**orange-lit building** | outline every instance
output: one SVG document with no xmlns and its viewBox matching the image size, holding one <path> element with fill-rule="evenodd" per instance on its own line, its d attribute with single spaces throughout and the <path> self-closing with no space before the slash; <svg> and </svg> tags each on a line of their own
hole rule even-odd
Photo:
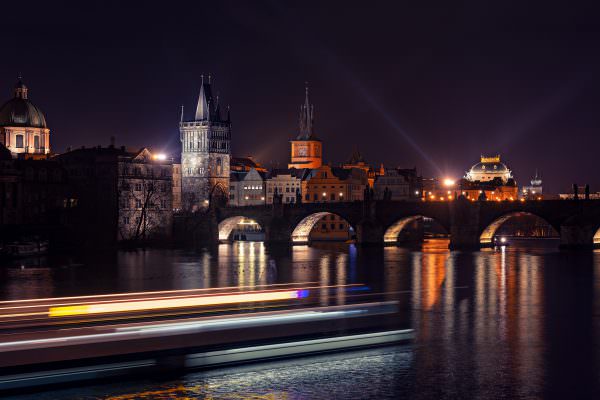
<svg viewBox="0 0 600 400">
<path fill-rule="evenodd" d="M 309 236 L 311 241 L 346 241 L 352 238 L 353 232 L 349 223 L 339 216 L 334 214 L 330 214 L 323 217 L 316 223 Z"/>
<path fill-rule="evenodd" d="M 364 194 L 364 190 L 368 185 L 367 175 L 364 170 L 355 168 L 349 169 L 330 167 L 332 166 L 324 165 L 319 168 L 311 170 L 303 181 L 302 186 L 303 201 L 307 203 L 318 202 L 332 202 L 359 201 L 363 200 Z"/>
<path fill-rule="evenodd" d="M 312 169 L 321 167 L 322 163 L 322 141 L 316 137 L 313 132 L 314 114 L 314 106 L 309 102 L 308 89 L 307 86 L 305 96 L 305 103 L 301 106 L 299 120 L 299 133 L 295 139 L 291 141 L 291 161 L 288 165 L 288 168 L 294 168 L 299 169 L 308 168 Z"/>
</svg>

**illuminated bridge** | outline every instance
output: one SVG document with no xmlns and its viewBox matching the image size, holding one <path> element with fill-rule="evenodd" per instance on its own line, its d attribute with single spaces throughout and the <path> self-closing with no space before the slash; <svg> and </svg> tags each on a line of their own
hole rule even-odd
<svg viewBox="0 0 600 400">
<path fill-rule="evenodd" d="M 455 248 L 474 248 L 490 245 L 497 229 L 510 218 L 522 215 L 532 215 L 543 219 L 559 233 L 562 247 L 590 248 L 600 243 L 600 200 L 564 200 L 516 201 L 470 201 L 461 198 L 453 202 L 380 201 L 291 204 L 279 204 L 244 207 L 212 207 L 208 214 L 210 237 L 212 241 L 226 241 L 237 223 L 244 219 L 252 219 L 264 229 L 266 242 L 308 244 L 310 231 L 324 215 L 334 214 L 344 219 L 355 229 L 357 244 L 397 244 L 400 240 L 402 231 L 413 221 L 426 217 L 435 220 L 450 234 L 450 247 Z M 205 214 L 196 218 L 207 218 Z"/>
</svg>

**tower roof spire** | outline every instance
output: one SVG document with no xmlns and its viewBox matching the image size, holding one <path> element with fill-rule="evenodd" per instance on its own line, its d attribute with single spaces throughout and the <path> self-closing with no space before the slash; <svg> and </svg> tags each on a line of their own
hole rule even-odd
<svg viewBox="0 0 600 400">
<path fill-rule="evenodd" d="M 209 105 L 213 101 L 212 94 L 210 82 L 210 75 L 208 83 L 204 81 L 204 75 L 201 75 L 201 85 L 195 117 L 195 121 L 210 120 Z"/>
<path fill-rule="evenodd" d="M 314 108 L 312 104 L 310 104 L 308 82 L 305 82 L 305 99 L 304 104 L 300 107 L 299 124 L 299 133 L 297 137 L 298 140 L 303 140 L 314 139 L 313 133 L 314 113 Z"/>
</svg>

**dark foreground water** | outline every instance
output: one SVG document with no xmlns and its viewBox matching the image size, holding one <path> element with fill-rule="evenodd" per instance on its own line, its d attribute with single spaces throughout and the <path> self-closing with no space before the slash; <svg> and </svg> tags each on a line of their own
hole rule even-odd
<svg viewBox="0 0 600 400">
<path fill-rule="evenodd" d="M 313 247 L 269 248 L 257 243 L 222 245 L 216 251 L 197 254 L 158 250 L 39 260 L 36 264 L 6 266 L 0 270 L 0 299 L 10 299 L 182 288 L 194 288 L 294 282 L 318 282 L 322 284 L 366 283 L 376 290 L 401 293 L 400 300 L 416 332 L 414 344 L 315 357 L 189 374 L 173 380 L 124 382 L 49 392 L 21 397 L 43 399 L 370 399 L 431 398 L 473 399 L 600 398 L 600 252 L 559 252 L 555 241 L 522 241 L 503 249 L 477 252 L 449 252 L 445 241 L 431 241 L 418 251 L 399 248 L 357 249 L 353 246 L 328 244 Z"/>
</svg>

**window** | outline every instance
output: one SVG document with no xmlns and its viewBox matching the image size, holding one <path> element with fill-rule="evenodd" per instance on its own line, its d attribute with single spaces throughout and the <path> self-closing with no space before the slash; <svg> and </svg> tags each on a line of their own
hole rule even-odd
<svg viewBox="0 0 600 400">
<path fill-rule="evenodd" d="M 310 199 L 310 194 L 307 193 L 305 196 L 305 200 L 309 201 Z"/>
<path fill-rule="evenodd" d="M 36 149 L 40 149 L 40 140 L 39 136 L 35 135 L 37 136 L 34 136 L 34 148 Z"/>
<path fill-rule="evenodd" d="M 23 135 L 16 135 L 16 148 L 23 148 L 24 146 L 24 140 Z"/>
<path fill-rule="evenodd" d="M 332 193 L 330 195 L 330 200 L 333 200 L 331 201 L 335 200 L 335 195 L 336 194 Z"/>
<path fill-rule="evenodd" d="M 130 221 L 129 217 L 123 217 L 123 222 L 126 226 L 127 225 L 131 222 Z"/>
<path fill-rule="evenodd" d="M 334 221 L 335 219 L 335 215 L 333 214 L 330 215 L 330 220 Z"/>
<path fill-rule="evenodd" d="M 327 228 L 327 226 L 324 222 L 321 227 L 323 229 L 321 230 L 326 230 Z"/>
<path fill-rule="evenodd" d="M 166 209 L 167 207 L 167 202 L 164 198 L 162 201 L 161 199 L 161 207 L 162 209 Z"/>
<path fill-rule="evenodd" d="M 317 201 L 318 199 L 318 194 L 316 193 L 314 193 L 313 198 L 313 200 Z"/>
<path fill-rule="evenodd" d="M 333 223 L 331 223 L 330 226 L 332 230 L 335 230 L 335 224 Z"/>
<path fill-rule="evenodd" d="M 216 161 L 216 173 L 218 176 L 222 175 L 223 171 L 222 160 L 219 156 Z"/>
<path fill-rule="evenodd" d="M 343 229 L 345 228 L 343 223 L 340 223 L 339 225 L 339 229 L 341 230 L 345 230 Z"/>
<path fill-rule="evenodd" d="M 136 199 L 136 208 L 142 208 L 142 203 L 140 199 Z"/>
<path fill-rule="evenodd" d="M 285 191 L 288 193 L 289 193 L 290 189 L 289 191 L 289 186 L 288 188 L 287 186 Z"/>
</svg>

